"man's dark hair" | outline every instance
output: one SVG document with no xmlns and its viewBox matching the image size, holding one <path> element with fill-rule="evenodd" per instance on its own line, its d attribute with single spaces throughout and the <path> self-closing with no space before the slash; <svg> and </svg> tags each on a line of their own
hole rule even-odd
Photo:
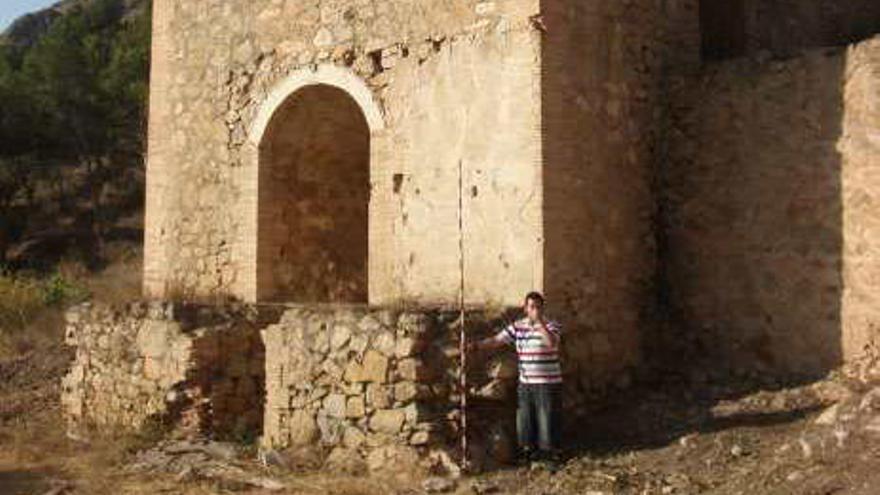
<svg viewBox="0 0 880 495">
<path fill-rule="evenodd" d="M 543 295 L 540 292 L 534 291 L 528 293 L 525 297 L 524 302 L 531 300 L 537 303 L 543 307 L 545 302 Z"/>
</svg>

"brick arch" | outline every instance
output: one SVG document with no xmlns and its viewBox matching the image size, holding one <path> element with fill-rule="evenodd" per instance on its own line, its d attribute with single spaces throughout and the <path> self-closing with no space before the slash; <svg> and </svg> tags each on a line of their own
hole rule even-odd
<svg viewBox="0 0 880 495">
<path fill-rule="evenodd" d="M 274 87 L 260 107 L 257 115 L 250 129 L 249 140 L 252 145 L 259 146 L 266 131 L 273 117 L 288 99 L 292 95 L 304 87 L 315 85 L 324 85 L 333 86 L 346 92 L 357 103 L 364 115 L 372 134 L 385 128 L 385 124 L 382 110 L 374 98 L 370 89 L 363 80 L 350 70 L 330 64 L 322 64 L 310 68 L 297 70 L 289 75 Z"/>
<path fill-rule="evenodd" d="M 277 183 L 269 178 L 272 160 L 267 160 L 267 152 L 271 155 L 279 122 L 286 119 L 285 114 L 305 104 L 311 107 L 320 128 L 328 124 L 318 114 L 339 104 L 349 109 L 347 124 L 357 124 L 365 130 L 368 142 L 364 152 L 368 154 L 362 169 L 367 175 L 358 179 L 364 192 L 369 195 L 370 175 L 375 171 L 374 142 L 384 135 L 385 124 L 384 113 L 366 83 L 350 70 L 328 64 L 295 71 L 277 84 L 266 97 L 249 129 L 244 149 L 245 166 L 240 171 L 240 210 L 244 219 L 233 247 L 238 268 L 234 276 L 235 294 L 247 301 L 320 302 L 333 302 L 325 293 L 318 298 L 294 289 L 279 292 L 272 289 L 273 283 L 267 283 L 266 257 L 277 256 L 271 250 L 278 246 L 267 246 L 265 227 L 267 223 L 267 206 L 275 200 L 266 201 L 267 196 L 278 195 L 273 191 Z M 320 93 L 330 97 L 336 91 L 335 103 L 316 107 L 314 97 Z M 365 295 L 359 286 L 356 298 L 343 297 L 339 302 L 365 302 Z M 367 256 L 371 252 L 372 245 L 368 234 L 359 226 L 358 231 L 367 237 Z M 367 230 L 372 209 L 367 199 Z M 371 271 L 369 267 L 372 262 L 368 257 L 364 270 Z M 368 273 L 363 273 L 360 279 L 372 280 Z M 296 132 L 292 127 L 285 132 Z M 301 254 L 292 254 L 297 259 Z M 313 126 L 307 126 L 311 132 Z"/>
</svg>

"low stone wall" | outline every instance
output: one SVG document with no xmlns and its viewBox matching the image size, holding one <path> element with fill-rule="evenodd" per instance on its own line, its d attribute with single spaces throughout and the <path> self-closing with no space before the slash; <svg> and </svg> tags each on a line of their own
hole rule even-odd
<svg viewBox="0 0 880 495">
<path fill-rule="evenodd" d="M 155 427 L 175 428 L 193 433 L 211 432 L 221 436 L 238 436 L 259 433 L 262 422 L 264 395 L 264 353 L 259 331 L 266 323 L 252 308 L 199 308 L 168 304 L 140 303 L 118 308 L 84 305 L 70 310 L 67 315 L 66 343 L 77 350 L 70 372 L 63 379 L 62 400 L 70 434 L 80 436 L 95 430 L 135 431 Z"/>
<path fill-rule="evenodd" d="M 192 306 L 176 304 L 140 303 L 118 308 L 83 304 L 68 313 L 66 342 L 77 350 L 70 373 L 63 379 L 63 402 L 70 433 L 80 436 L 96 431 L 136 431 L 158 427 L 181 434 L 241 438 L 262 435 L 262 446 L 273 450 L 317 445 L 336 457 L 361 459 L 374 468 L 427 458 L 450 460 L 459 451 L 460 427 L 459 342 L 460 314 L 456 311 L 432 310 L 405 311 L 352 306 L 267 307 L 247 306 Z M 498 357 L 476 356 L 467 369 L 472 398 L 469 410 L 471 456 L 478 466 L 507 461 L 513 452 L 515 359 L 510 351 Z M 473 310 L 466 316 L 469 338 L 481 338 L 503 325 L 504 318 Z"/>
<path fill-rule="evenodd" d="M 448 451 L 457 449 L 459 436 L 459 314 L 454 312 L 400 312 L 352 307 L 288 309 L 279 322 L 262 331 L 266 347 L 267 393 L 263 443 L 273 448 L 320 444 L 326 447 L 353 450 L 366 456 L 370 465 L 381 466 L 389 455 L 388 445 L 398 446 L 393 455 L 401 455 L 401 446 L 407 446 L 403 454 L 415 458 L 437 449 Z M 516 370 L 496 363 L 489 372 L 498 380 L 490 381 L 484 361 L 477 361 L 471 368 L 470 383 L 481 390 L 472 409 L 472 457 L 480 462 L 505 459 L 514 407 L 501 405 L 511 397 L 507 392 Z M 498 324 L 482 313 L 471 313 L 467 317 L 472 334 L 481 335 Z"/>
</svg>

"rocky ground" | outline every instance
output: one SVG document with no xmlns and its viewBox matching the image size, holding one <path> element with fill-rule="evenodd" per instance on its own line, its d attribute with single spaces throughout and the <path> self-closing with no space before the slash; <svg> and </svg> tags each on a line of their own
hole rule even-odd
<svg viewBox="0 0 880 495">
<path fill-rule="evenodd" d="M 636 388 L 597 409 L 567 437 L 572 447 L 569 458 L 559 472 L 520 467 L 456 478 L 430 478 L 394 465 L 368 475 L 368 467 L 316 451 L 288 453 L 259 453 L 255 447 L 201 441 L 122 437 L 82 443 L 64 437 L 58 401 L 58 383 L 70 357 L 58 343 L 0 359 L 0 495 L 159 493 L 176 494 L 319 494 L 421 493 L 600 494 L 874 494 L 880 492 L 880 383 L 870 365 L 836 371 L 824 380 L 792 387 L 745 378 L 714 383 L 699 373 L 665 380 L 662 384 Z"/>
</svg>

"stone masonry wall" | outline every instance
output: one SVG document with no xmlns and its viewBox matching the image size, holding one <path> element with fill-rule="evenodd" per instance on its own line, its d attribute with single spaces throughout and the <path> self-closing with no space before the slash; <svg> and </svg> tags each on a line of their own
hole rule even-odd
<svg viewBox="0 0 880 495">
<path fill-rule="evenodd" d="M 170 431 L 183 436 L 208 436 L 238 439 L 262 437 L 263 447 L 277 449 L 317 446 L 340 458 L 359 459 L 375 470 L 398 462 L 444 462 L 447 468 L 459 451 L 460 399 L 459 312 L 452 310 L 391 310 L 352 305 L 322 305 L 278 307 L 136 303 L 123 308 L 83 305 L 68 312 L 67 343 L 75 348 L 76 357 L 62 384 L 62 401 L 70 434 L 78 436 L 107 432 Z M 507 462 L 513 454 L 516 366 L 512 351 L 496 356 L 475 356 L 468 367 L 471 456 L 477 467 Z M 475 340 L 495 332 L 507 321 L 499 312 L 470 310 L 466 316 L 468 337 Z M 567 406 L 579 402 L 566 397 Z"/>
<path fill-rule="evenodd" d="M 468 294 L 477 302 L 516 303 L 522 293 L 541 284 L 540 184 L 539 35 L 527 18 L 539 9 L 535 0 L 484 2 L 474 0 L 438 1 L 231 1 L 216 9 L 197 2 L 156 1 L 146 223 L 145 286 L 147 295 L 212 298 L 233 295 L 255 301 L 257 290 L 258 203 L 262 200 L 258 186 L 260 136 L 250 136 L 255 118 L 271 91 L 286 78 L 319 65 L 345 69 L 364 83 L 382 112 L 386 127 L 371 134 L 370 303 L 383 304 L 403 300 L 439 304 L 455 301 L 458 285 L 458 172 L 464 171 L 472 215 L 466 227 L 475 246 L 487 242 L 498 245 L 500 252 L 469 251 L 472 273 Z M 509 237 L 522 240 L 516 243 L 498 242 Z"/>
<path fill-rule="evenodd" d="M 880 319 L 877 282 L 880 266 L 876 240 L 880 237 L 876 209 L 880 155 L 880 38 L 842 49 L 817 50 L 787 61 L 744 59 L 708 66 L 700 76 L 678 80 L 674 94 L 670 136 L 670 159 L 666 167 L 664 198 L 668 239 L 666 267 L 671 300 L 688 332 L 682 338 L 693 339 L 706 358 L 720 368 L 727 366 L 746 372 L 770 372 L 788 375 L 815 375 L 854 357 L 876 337 Z"/>
<path fill-rule="evenodd" d="M 359 2 L 231 1 L 216 9 L 164 0 L 156 2 L 155 74 L 149 167 L 145 287 L 148 297 L 220 298 L 234 296 L 250 301 L 306 302 L 307 289 L 272 298 L 270 289 L 285 272 L 304 273 L 303 266 L 289 271 L 272 260 L 317 260 L 339 273 L 352 272 L 359 290 L 362 270 L 294 252 L 328 254 L 311 235 L 297 235 L 303 225 L 337 226 L 332 216 L 297 210 L 310 193 L 301 183 L 289 191 L 290 206 L 281 208 L 270 193 L 277 178 L 264 159 L 282 136 L 252 134 L 275 89 L 291 78 L 341 70 L 364 87 L 368 102 L 357 100 L 365 113 L 377 106 L 380 124 L 370 123 L 367 303 L 433 307 L 456 304 L 464 265 L 465 298 L 470 305 L 518 306 L 526 291 L 546 291 L 553 314 L 567 323 L 571 369 L 581 397 L 595 393 L 614 380 L 624 385 L 641 359 L 641 331 L 652 324 L 656 249 L 654 245 L 655 189 L 653 166 L 657 150 L 665 74 L 671 66 L 693 67 L 699 61 L 698 12 L 694 0 L 615 2 L 543 1 Z M 322 125 L 344 119 L 335 114 L 317 123 L 272 121 L 283 129 L 321 128 L 328 135 L 349 135 Z M 333 193 L 322 199 L 328 211 L 339 212 Z M 322 282 L 330 271 L 308 266 Z M 308 170 L 315 162 L 283 165 Z M 321 302 L 340 302 L 345 292 L 324 290 L 341 295 Z M 298 113 L 276 110 L 278 120 Z M 362 295 L 358 293 L 343 302 L 362 302 Z M 359 234 L 351 238 L 353 248 L 363 241 Z"/>
<path fill-rule="evenodd" d="M 319 444 L 329 449 L 338 449 L 363 455 L 371 466 L 380 466 L 390 454 L 424 458 L 430 451 L 457 452 L 459 428 L 458 337 L 459 313 L 438 311 L 401 312 L 354 307 L 318 308 L 288 309 L 278 323 L 262 331 L 266 347 L 267 397 L 263 442 L 267 447 L 280 448 Z M 515 380 L 516 369 L 497 362 L 488 370 L 486 361 L 477 358 L 471 365 L 471 385 L 480 390 L 470 410 L 473 457 L 480 464 L 509 457 L 513 416 L 510 389 Z M 500 323 L 487 319 L 486 314 L 473 312 L 467 316 L 475 339 Z"/>
<path fill-rule="evenodd" d="M 541 5 L 546 30 L 542 39 L 542 100 L 544 268 L 543 285 L 551 313 L 566 325 L 572 377 L 585 394 L 593 394 L 613 383 L 625 385 L 642 361 L 642 337 L 654 324 L 656 254 L 654 223 L 656 200 L 654 165 L 660 137 L 664 81 L 670 66 L 692 67 L 699 62 L 698 39 L 694 34 L 697 13 L 692 2 L 605 1 L 589 2 L 560 2 L 549 0 Z"/>
<path fill-rule="evenodd" d="M 259 334 L 259 318 L 240 309 L 215 310 L 160 303 L 150 304 L 137 303 L 124 308 L 115 308 L 84 305 L 71 310 L 67 314 L 66 343 L 75 348 L 75 359 L 68 374 L 63 378 L 62 399 L 69 432 L 74 435 L 86 435 L 91 431 L 136 431 L 153 428 L 174 428 L 191 433 L 210 433 L 239 437 L 258 434 L 262 424 L 264 392 L 263 346 Z"/>
</svg>

